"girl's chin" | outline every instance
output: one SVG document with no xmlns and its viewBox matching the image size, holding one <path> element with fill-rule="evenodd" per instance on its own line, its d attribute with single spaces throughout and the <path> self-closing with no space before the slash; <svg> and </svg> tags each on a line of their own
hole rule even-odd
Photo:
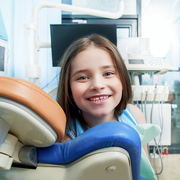
<svg viewBox="0 0 180 180">
<path fill-rule="evenodd" d="M 110 117 L 114 115 L 114 111 L 113 110 L 103 109 L 104 110 L 101 109 L 97 110 L 99 109 L 96 109 L 92 110 L 88 112 L 86 111 L 87 112 L 82 112 L 82 115 L 85 117 L 83 118 L 88 117 L 86 118 L 91 117 L 93 120 L 93 118 L 96 119 L 101 118 L 99 119 L 103 118 L 107 118 L 105 117 L 108 116 Z"/>
<path fill-rule="evenodd" d="M 110 113 L 104 112 L 100 111 L 102 112 L 96 112 L 92 113 L 92 117 L 93 116 L 97 118 L 101 118 L 106 116 Z"/>
</svg>

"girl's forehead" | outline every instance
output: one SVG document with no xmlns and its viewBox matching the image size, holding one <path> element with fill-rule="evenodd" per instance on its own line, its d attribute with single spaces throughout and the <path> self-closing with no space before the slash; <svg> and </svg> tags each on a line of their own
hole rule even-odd
<svg viewBox="0 0 180 180">
<path fill-rule="evenodd" d="M 107 64 L 115 65 L 114 59 L 113 59 L 108 51 L 104 49 L 92 46 L 82 51 L 75 56 L 71 61 L 71 69 L 73 69 L 77 67 L 81 67 L 92 66 L 92 65 L 96 66 L 100 66 L 105 64 L 109 65 Z"/>
</svg>

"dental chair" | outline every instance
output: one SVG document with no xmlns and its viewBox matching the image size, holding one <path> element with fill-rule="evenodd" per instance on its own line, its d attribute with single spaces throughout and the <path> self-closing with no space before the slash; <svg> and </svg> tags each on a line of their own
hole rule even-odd
<svg viewBox="0 0 180 180">
<path fill-rule="evenodd" d="M 50 180 L 101 180 L 140 180 L 141 142 L 138 133 L 131 127 L 125 123 L 115 122 L 102 123 L 88 130 L 76 138 L 72 140 L 63 143 L 59 143 L 63 137 L 65 132 L 66 117 L 62 109 L 54 99 L 37 86 L 27 81 L 18 78 L 0 77 L 0 179 L 7 180 Z"/>
</svg>

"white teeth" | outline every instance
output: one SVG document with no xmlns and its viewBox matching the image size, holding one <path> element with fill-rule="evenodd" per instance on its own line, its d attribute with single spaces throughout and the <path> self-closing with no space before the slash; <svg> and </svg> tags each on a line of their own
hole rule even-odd
<svg viewBox="0 0 180 180">
<path fill-rule="evenodd" d="M 97 102 L 102 101 L 108 98 L 110 96 L 100 96 L 102 97 L 90 98 L 91 101 L 93 101 Z"/>
</svg>

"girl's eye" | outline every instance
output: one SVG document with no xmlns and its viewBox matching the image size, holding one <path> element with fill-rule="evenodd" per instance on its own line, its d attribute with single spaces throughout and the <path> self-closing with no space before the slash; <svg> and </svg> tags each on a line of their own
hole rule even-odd
<svg viewBox="0 0 180 180">
<path fill-rule="evenodd" d="M 109 76 L 113 74 L 112 72 L 108 72 L 103 75 L 105 76 Z"/>
<path fill-rule="evenodd" d="M 88 78 L 84 76 L 80 76 L 82 77 L 77 78 L 77 80 L 87 80 Z"/>
</svg>

